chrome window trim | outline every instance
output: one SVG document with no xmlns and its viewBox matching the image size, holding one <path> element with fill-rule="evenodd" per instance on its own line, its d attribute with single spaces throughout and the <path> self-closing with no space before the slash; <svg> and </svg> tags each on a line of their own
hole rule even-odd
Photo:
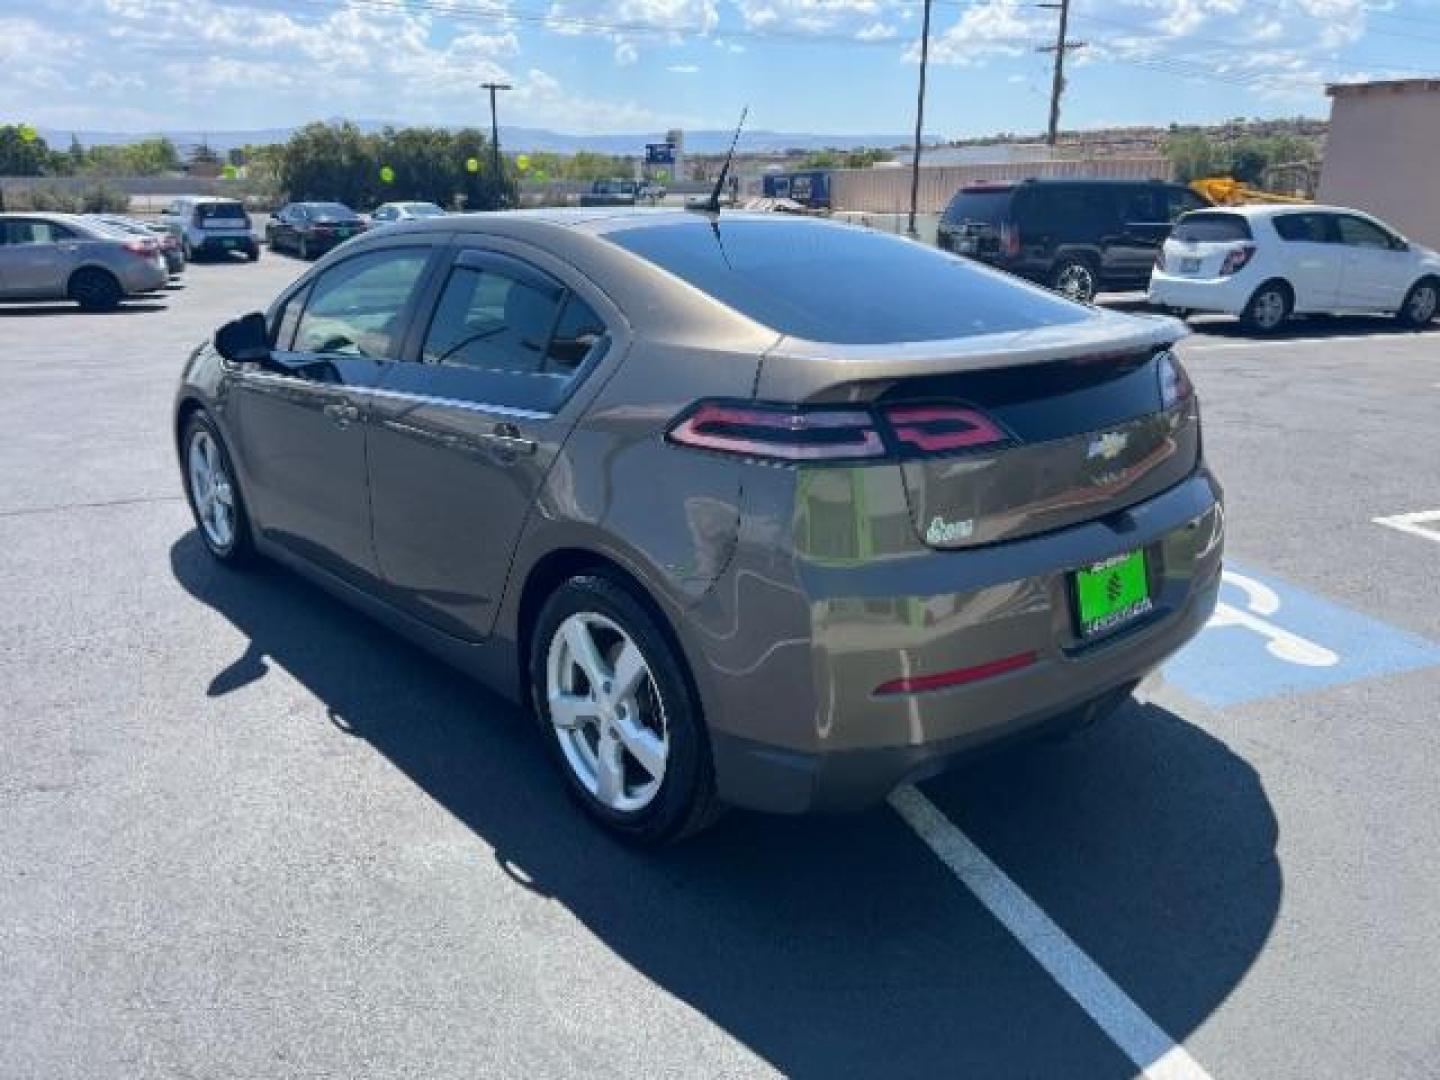
<svg viewBox="0 0 1440 1080">
<path fill-rule="evenodd" d="M 539 421 L 553 419 L 556 414 L 552 412 L 431 395 L 422 394 L 385 388 L 371 387 L 347 387 L 346 392 L 415 404 L 461 409 L 465 411 L 492 414 Z"/>
</svg>

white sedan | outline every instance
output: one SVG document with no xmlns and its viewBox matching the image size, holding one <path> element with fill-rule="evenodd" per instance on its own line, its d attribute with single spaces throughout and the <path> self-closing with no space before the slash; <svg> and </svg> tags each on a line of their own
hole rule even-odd
<svg viewBox="0 0 1440 1080">
<path fill-rule="evenodd" d="M 1440 309 L 1440 254 L 1410 242 L 1373 216 L 1342 207 L 1258 205 L 1197 210 L 1180 217 L 1157 257 L 1149 288 L 1150 303 L 1181 312 L 1201 311 L 1237 314 L 1252 328 L 1266 333 L 1277 329 L 1294 313 L 1395 313 L 1404 324 L 1418 328 L 1429 323 Z"/>
</svg>

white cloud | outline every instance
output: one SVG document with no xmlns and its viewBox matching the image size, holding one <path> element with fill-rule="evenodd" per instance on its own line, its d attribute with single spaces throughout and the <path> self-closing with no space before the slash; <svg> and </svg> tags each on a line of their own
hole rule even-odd
<svg viewBox="0 0 1440 1080">
<path fill-rule="evenodd" d="M 614 52 L 615 63 L 620 67 L 633 65 L 639 60 L 639 51 L 631 41 L 621 40 L 616 45 Z"/>
<path fill-rule="evenodd" d="M 1037 43 L 1044 40 L 1054 17 L 1054 12 L 1038 9 L 1023 0 L 983 0 L 976 5 L 964 8 L 958 20 L 931 38 L 930 60 L 935 63 L 968 66 L 979 64 L 997 56 L 1017 56 L 1034 48 Z M 908 47 L 905 55 L 908 60 L 919 62 L 919 46 L 916 42 Z"/>
<path fill-rule="evenodd" d="M 701 70 L 699 66 L 694 64 L 675 64 L 667 66 L 666 71 L 677 74 L 693 74 L 697 73 Z"/>
<path fill-rule="evenodd" d="M 896 37 L 898 32 L 893 26 L 877 21 L 868 24 L 855 33 L 855 38 L 862 41 L 878 41 L 890 39 Z"/>
</svg>

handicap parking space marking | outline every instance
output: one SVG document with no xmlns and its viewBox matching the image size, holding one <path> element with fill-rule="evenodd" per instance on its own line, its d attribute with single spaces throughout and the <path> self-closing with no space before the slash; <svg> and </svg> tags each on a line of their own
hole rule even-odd
<svg viewBox="0 0 1440 1080">
<path fill-rule="evenodd" d="M 1289 693 L 1309 692 L 1370 678 L 1440 665 L 1440 645 L 1273 578 L 1230 564 L 1224 571 L 1219 605 L 1203 632 L 1162 668 L 1164 678 L 1193 698 L 1216 708 Z"/>
<path fill-rule="evenodd" d="M 1426 539 L 1440 544 L 1440 510 L 1431 510 L 1372 518 L 1373 523 Z"/>
</svg>

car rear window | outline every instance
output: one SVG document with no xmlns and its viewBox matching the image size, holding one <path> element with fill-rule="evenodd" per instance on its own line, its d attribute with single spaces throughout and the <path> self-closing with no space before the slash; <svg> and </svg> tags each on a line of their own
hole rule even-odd
<svg viewBox="0 0 1440 1080">
<path fill-rule="evenodd" d="M 334 203 L 314 203 L 306 205 L 305 209 L 314 217 L 328 217 L 348 219 L 356 217 L 356 213 L 344 204 Z"/>
<path fill-rule="evenodd" d="M 1202 242 L 1219 242 L 1252 239 L 1252 234 L 1248 222 L 1243 216 L 1236 214 L 1203 211 L 1186 214 L 1177 221 L 1172 231 L 1173 237 L 1178 240 Z"/>
<path fill-rule="evenodd" d="M 1088 310 L 1056 295 L 926 245 L 856 227 L 804 220 L 721 220 L 714 229 L 707 218 L 690 221 L 622 228 L 605 234 L 606 239 L 656 265 L 753 320 L 781 333 L 811 340 L 843 344 L 875 344 L 938 340 L 1079 322 L 1091 317 Z"/>
<path fill-rule="evenodd" d="M 232 219 L 243 221 L 247 216 L 243 205 L 238 202 L 218 202 L 216 203 L 201 203 L 197 205 L 195 213 L 199 220 Z"/>
<path fill-rule="evenodd" d="M 1009 187 L 961 190 L 953 197 L 944 214 L 946 222 L 957 224 L 966 221 L 980 222 L 995 225 L 1000 223 L 1006 217 L 1013 193 L 1013 188 Z"/>
</svg>

